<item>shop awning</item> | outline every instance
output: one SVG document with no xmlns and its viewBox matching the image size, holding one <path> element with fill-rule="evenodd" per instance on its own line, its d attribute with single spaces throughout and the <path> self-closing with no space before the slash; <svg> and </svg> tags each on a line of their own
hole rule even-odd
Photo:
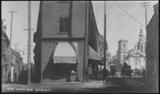
<svg viewBox="0 0 160 94">
<path fill-rule="evenodd" d="M 73 46 L 76 48 L 77 48 L 77 44 L 75 42 L 72 46 L 69 42 L 60 42 L 58 43 L 53 56 L 54 63 L 67 63 L 76 64 L 77 62 L 77 56 L 76 49 L 74 49 Z"/>
<path fill-rule="evenodd" d="M 90 46 L 89 47 L 89 55 L 88 59 L 93 60 L 101 61 L 101 58 L 97 52 Z"/>
</svg>

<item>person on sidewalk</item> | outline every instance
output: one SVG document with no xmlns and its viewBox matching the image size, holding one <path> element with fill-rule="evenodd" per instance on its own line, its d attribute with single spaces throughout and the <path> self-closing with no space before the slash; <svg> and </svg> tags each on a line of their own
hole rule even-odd
<svg viewBox="0 0 160 94">
<path fill-rule="evenodd" d="M 127 63 L 125 61 L 122 67 L 121 73 L 122 77 L 125 77 L 127 73 Z"/>
<path fill-rule="evenodd" d="M 142 68 L 142 76 L 145 77 L 145 70 L 146 69 Z"/>
<path fill-rule="evenodd" d="M 14 70 L 14 78 L 13 83 L 17 83 L 17 75 L 15 69 Z"/>
<path fill-rule="evenodd" d="M 107 79 L 109 72 L 105 67 L 103 70 L 103 83 L 105 83 Z"/>
<path fill-rule="evenodd" d="M 92 76 L 93 74 L 91 65 L 91 63 L 87 69 L 87 76 L 88 82 L 91 82 Z"/>
<path fill-rule="evenodd" d="M 131 71 L 131 66 L 129 65 L 127 65 L 127 77 L 128 75 L 131 79 L 132 69 Z"/>
<path fill-rule="evenodd" d="M 110 65 L 111 72 L 111 76 L 114 77 L 116 73 L 116 69 L 115 65 L 111 66 Z"/>
</svg>

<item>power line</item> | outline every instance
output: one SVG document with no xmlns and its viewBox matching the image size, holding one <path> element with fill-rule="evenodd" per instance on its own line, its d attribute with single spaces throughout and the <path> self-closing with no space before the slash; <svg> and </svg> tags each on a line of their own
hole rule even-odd
<svg viewBox="0 0 160 94">
<path fill-rule="evenodd" d="M 116 5 L 126 14 L 134 21 L 140 25 L 144 26 L 142 23 L 135 18 L 129 13 L 124 9 L 123 9 L 119 3 L 115 2 Z"/>
</svg>

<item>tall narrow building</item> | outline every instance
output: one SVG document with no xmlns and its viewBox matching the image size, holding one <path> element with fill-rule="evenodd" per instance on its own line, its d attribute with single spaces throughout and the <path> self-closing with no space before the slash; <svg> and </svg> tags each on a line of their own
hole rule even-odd
<svg viewBox="0 0 160 94">
<path fill-rule="evenodd" d="M 95 19 L 92 5 L 91 1 L 87 2 L 83 1 L 42 1 L 41 0 L 40 5 L 38 20 L 38 24 L 37 31 L 34 35 L 34 41 L 36 45 L 34 49 L 35 57 L 34 55 L 35 66 L 35 70 L 36 74 L 35 77 L 37 82 L 42 82 L 46 79 L 66 81 L 64 79 L 65 77 L 67 81 L 69 80 L 68 76 L 72 70 L 76 72 L 77 79 L 80 81 L 86 80 L 84 79 L 86 75 L 86 68 L 88 65 L 88 61 L 86 63 L 85 59 L 90 60 L 100 60 L 97 54 L 98 49 L 97 46 L 97 35 L 98 31 Z M 88 39 L 87 45 L 85 44 L 86 40 L 87 37 Z M 86 32 L 88 32 L 88 36 L 86 36 Z M 85 53 L 86 51 L 88 54 L 87 56 Z M 87 46 L 87 50 L 85 50 L 86 48 Z M 85 22 L 88 21 L 88 23 Z"/>
<path fill-rule="evenodd" d="M 127 55 L 127 43 L 128 41 L 123 39 L 119 41 L 118 42 L 118 49 L 117 53 L 118 57 L 119 65 L 117 69 L 117 71 L 121 71 L 121 68 L 124 62 Z"/>
</svg>

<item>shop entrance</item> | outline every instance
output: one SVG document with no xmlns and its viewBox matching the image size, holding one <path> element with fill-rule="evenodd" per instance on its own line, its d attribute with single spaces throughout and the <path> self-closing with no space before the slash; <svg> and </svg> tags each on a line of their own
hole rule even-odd
<svg viewBox="0 0 160 94">
<path fill-rule="evenodd" d="M 57 64 L 51 63 L 49 61 L 49 63 L 45 69 L 45 70 L 43 74 L 43 80 L 49 80 L 55 82 L 64 82 L 77 81 L 77 64 L 63 63 L 55 63 Z"/>
</svg>

